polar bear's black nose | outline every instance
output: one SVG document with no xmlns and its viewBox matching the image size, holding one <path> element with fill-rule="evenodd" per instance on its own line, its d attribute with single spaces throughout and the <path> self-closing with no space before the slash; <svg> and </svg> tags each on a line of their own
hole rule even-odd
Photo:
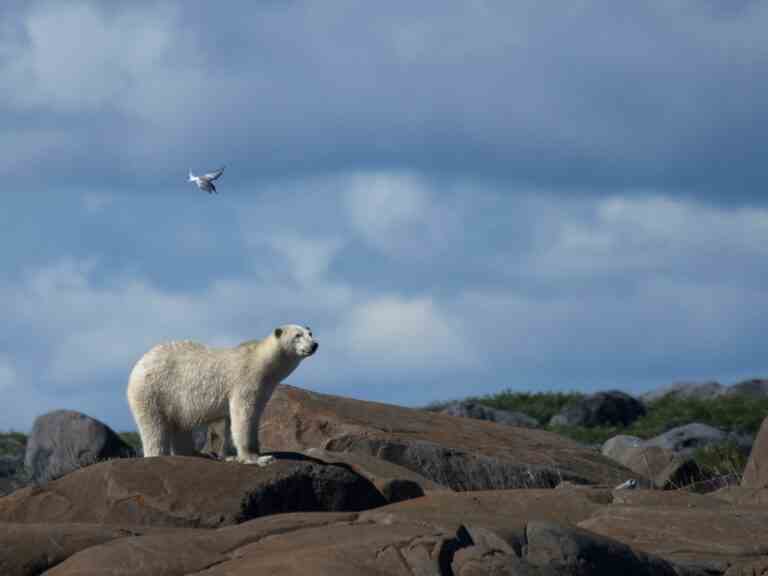
<svg viewBox="0 0 768 576">
<path fill-rule="evenodd" d="M 315 353 L 319 346 L 318 342 L 313 342 L 311 348 L 311 353 Z"/>
</svg>

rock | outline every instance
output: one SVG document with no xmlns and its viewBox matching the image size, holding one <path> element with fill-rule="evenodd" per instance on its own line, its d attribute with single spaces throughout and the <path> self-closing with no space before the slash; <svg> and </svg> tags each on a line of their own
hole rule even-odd
<svg viewBox="0 0 768 576">
<path fill-rule="evenodd" d="M 575 400 L 566 406 L 557 414 L 550 419 L 549 426 L 583 426 L 587 427 L 604 426 L 627 426 L 647 413 L 643 403 L 626 393 L 619 391 L 607 391 L 597 393 Z"/>
<path fill-rule="evenodd" d="M 768 550 L 768 506 L 740 506 L 714 497 L 675 491 L 614 491 L 604 488 L 562 484 L 557 490 L 512 490 L 465 492 L 444 491 L 366 511 L 280 513 L 213 528 L 170 526 L 166 515 L 157 513 L 160 526 L 136 525 L 134 516 L 122 515 L 126 523 L 113 523 L 118 518 L 95 514 L 96 523 L 5 523 L 0 518 L 0 575 L 27 576 L 45 572 L 46 576 L 155 576 L 268 574 L 400 575 L 429 574 L 537 576 L 565 576 L 577 574 L 668 574 L 671 567 L 678 576 L 711 576 L 730 569 L 735 576 L 754 574 Z M 144 506 L 155 506 L 164 497 L 166 509 L 178 517 L 212 517 L 213 499 L 226 506 L 263 480 L 255 476 L 268 469 L 200 459 L 167 457 L 136 460 L 118 460 L 81 469 L 44 487 L 23 489 L 41 494 L 52 487 L 63 495 L 63 482 L 70 478 L 98 504 L 105 494 L 123 500 L 144 483 Z M 134 486 L 115 476 L 109 481 L 87 476 L 103 466 L 117 467 L 138 462 L 149 466 L 138 470 Z M 8 511 L 7 502 L 18 502 L 18 494 L 0 499 L 0 511 Z M 37 508 L 65 508 L 50 497 Z M 308 459 L 274 465 L 322 465 Z M 215 478 L 209 471 L 216 467 L 225 472 Z M 184 469 L 176 473 L 169 469 L 174 464 Z M 274 477 L 285 478 L 285 469 Z M 189 493 L 180 495 L 180 485 Z"/>
<path fill-rule="evenodd" d="M 746 466 L 743 475 L 741 485 L 745 488 L 757 489 L 768 488 L 768 416 L 763 421 L 756 437 Z"/>
<path fill-rule="evenodd" d="M 450 488 L 432 481 L 411 470 L 388 461 L 359 452 L 343 452 L 323 450 L 318 448 L 310 448 L 302 453 L 310 457 L 315 458 L 327 463 L 343 463 L 378 486 L 405 481 L 418 485 L 422 494 L 428 491 L 450 490 Z"/>
<path fill-rule="evenodd" d="M 511 411 L 495 409 L 473 401 L 469 401 L 465 400 L 452 403 L 440 411 L 440 413 L 453 416 L 478 419 L 513 426 L 533 428 L 538 428 L 539 424 L 537 420 L 523 413 Z"/>
<path fill-rule="evenodd" d="M 714 398 L 724 393 L 728 389 L 716 381 L 706 381 L 702 382 L 677 382 L 643 394 L 639 397 L 643 402 L 648 403 L 661 399 L 667 396 L 673 396 L 680 399 L 695 399 L 700 400 Z"/>
<path fill-rule="evenodd" d="M 637 474 L 647 478 L 654 487 L 665 490 L 683 488 L 699 482 L 705 479 L 704 473 L 693 459 L 686 457 L 682 457 L 671 451 L 654 445 L 647 445 L 642 442 L 633 446 L 629 446 L 621 452 L 618 448 L 612 449 L 617 461 Z"/>
<path fill-rule="evenodd" d="M 353 511 L 373 508 L 387 503 L 376 488 L 367 480 L 344 466 L 330 465 L 304 458 L 297 460 L 280 459 L 265 467 L 223 462 L 191 457 L 158 457 L 152 458 L 112 460 L 78 470 L 42 487 L 24 488 L 0 500 L 0 522 L 97 522 L 109 524 L 197 527 L 216 527 L 240 522 L 263 515 L 294 511 Z"/>
<path fill-rule="evenodd" d="M 736 505 L 747 506 L 754 506 L 759 507 L 768 505 L 768 487 L 760 488 L 748 488 L 740 486 L 734 484 L 730 484 L 708 494 L 708 496 Z"/>
<path fill-rule="evenodd" d="M 667 501 L 651 506 L 628 506 L 617 504 L 600 508 L 589 518 L 577 523 L 580 527 L 610 537 L 679 565 L 684 565 L 697 570 L 711 570 L 715 573 L 721 573 L 732 564 L 768 552 L 768 510 L 757 510 L 751 507 L 735 506 L 722 501 L 709 507 L 690 507 L 691 495 L 675 492 L 665 493 Z M 681 499 L 681 505 L 672 507 L 669 503 L 677 494 Z M 633 497 L 628 492 L 621 495 L 628 498 Z M 699 496 L 717 501 L 709 496 Z"/>
<path fill-rule="evenodd" d="M 395 523 L 399 524 L 426 523 L 454 532 L 464 525 L 471 533 L 478 529 L 492 532 L 520 555 L 525 544 L 525 527 L 527 522 L 534 520 L 550 521 L 566 524 L 575 524 L 590 517 L 604 506 L 609 505 L 612 499 L 610 489 L 586 487 L 570 487 L 555 490 L 539 489 L 460 492 L 433 492 L 421 498 L 405 501 L 360 513 L 360 522 Z"/>
<path fill-rule="evenodd" d="M 140 528 L 134 527 L 130 528 L 106 526 L 98 524 L 32 524 L 0 523 L 0 573 L 4 576 L 28 576 L 40 574 L 53 567 L 80 551 L 121 538 L 127 538 L 144 534 L 162 534 L 164 530 L 148 527 Z M 197 531 L 191 530 L 178 530 L 178 535 L 187 538 Z M 106 571 L 109 564 L 105 564 L 101 568 Z"/>
<path fill-rule="evenodd" d="M 389 479 L 381 481 L 377 481 L 373 483 L 388 503 L 394 503 L 424 496 L 425 492 L 419 484 L 411 480 L 401 479 Z"/>
<path fill-rule="evenodd" d="M 737 564 L 731 567 L 726 571 L 724 576 L 768 576 L 768 555 L 761 558 Z"/>
<path fill-rule="evenodd" d="M 425 411 L 314 393 L 282 384 L 276 390 L 264 413 L 260 440 L 266 449 L 297 451 L 318 448 L 338 452 L 350 452 L 382 459 L 406 468 L 434 482 L 458 490 L 502 489 L 516 487 L 553 487 L 564 479 L 579 483 L 612 484 L 627 479 L 628 471 L 598 453 L 562 436 L 543 430 L 513 427 L 467 418 L 457 418 Z"/>
<path fill-rule="evenodd" d="M 458 551 L 454 557 L 452 568 L 454 576 L 559 576 L 554 570 L 540 568 L 530 564 L 513 554 L 506 554 L 476 546 L 472 546 Z"/>
<path fill-rule="evenodd" d="M 683 490 L 675 491 L 669 490 L 665 491 L 653 489 L 638 489 L 630 491 L 612 491 L 613 504 L 647 508 L 672 508 L 691 509 L 695 508 L 706 509 L 716 509 L 728 507 L 728 502 L 710 496 Z"/>
<path fill-rule="evenodd" d="M 677 576 L 675 569 L 670 563 L 653 555 L 634 549 L 619 541 L 575 527 L 548 522 L 532 521 L 526 527 L 527 548 L 525 558 L 528 562 L 539 566 L 555 568 L 561 573 L 576 576 L 613 576 L 617 574 L 630 574 L 634 576 Z"/>
<path fill-rule="evenodd" d="M 658 436 L 645 441 L 644 446 L 657 446 L 674 453 L 679 456 L 691 456 L 695 450 L 706 446 L 723 442 L 728 438 L 728 434 L 714 427 L 700 423 L 693 423 L 671 429 Z"/>
<path fill-rule="evenodd" d="M 601 453 L 607 457 L 626 466 L 631 450 L 642 446 L 644 442 L 641 438 L 629 435 L 617 435 L 605 441 L 601 448 Z"/>
<path fill-rule="evenodd" d="M 428 525 L 410 524 L 384 524 L 356 521 L 354 515 L 310 514 L 285 514 L 263 518 L 235 526 L 188 535 L 170 534 L 151 534 L 117 540 L 82 550 L 48 572 L 47 576 L 123 575 L 148 576 L 159 574 L 166 576 L 180 576 L 194 573 L 209 576 L 244 574 L 332 574 L 336 576 L 440 574 L 449 573 L 452 559 L 456 551 L 471 544 L 464 531 L 452 533 Z"/>
<path fill-rule="evenodd" d="M 180 576 L 200 572 L 236 557 L 242 548 L 254 542 L 279 534 L 314 529 L 326 530 L 337 524 L 347 525 L 357 517 L 354 513 L 313 512 L 281 514 L 218 529 L 171 529 L 140 532 L 109 540 L 103 544 L 85 547 L 48 572 L 45 576 L 109 576 L 113 574 L 143 576 Z"/>
<path fill-rule="evenodd" d="M 135 451 L 106 425 L 82 413 L 66 410 L 58 410 L 36 417 L 26 445 L 25 463 L 34 482 L 41 483 L 57 478 L 81 467 L 90 465 L 96 462 L 113 458 L 122 458 L 135 456 Z"/>
<path fill-rule="evenodd" d="M 459 549 L 455 554 L 451 566 L 454 576 L 485 576 L 491 574 L 497 576 L 538 576 L 551 573 L 534 566 L 519 557 L 515 550 L 491 531 L 475 527 L 467 530 L 472 542 L 471 546 Z"/>
<path fill-rule="evenodd" d="M 768 397 L 768 379 L 750 379 L 732 385 L 727 388 L 725 393 L 729 396 L 745 396 L 757 398 L 763 398 Z"/>
</svg>

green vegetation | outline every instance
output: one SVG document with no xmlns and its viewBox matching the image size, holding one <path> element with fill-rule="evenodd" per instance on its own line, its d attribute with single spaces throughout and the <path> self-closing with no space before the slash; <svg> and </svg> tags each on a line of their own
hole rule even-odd
<svg viewBox="0 0 768 576">
<path fill-rule="evenodd" d="M 745 468 L 748 459 L 748 455 L 745 450 L 732 441 L 727 441 L 720 444 L 708 446 L 697 450 L 694 454 L 694 459 L 698 465 L 708 477 L 720 477 L 732 475 L 740 476 Z"/>
<path fill-rule="evenodd" d="M 493 395 L 468 399 L 493 408 L 524 413 L 538 421 L 542 426 L 546 426 L 547 422 L 564 407 L 571 402 L 581 398 L 583 394 L 574 392 L 562 393 L 520 393 L 507 390 Z"/>
<path fill-rule="evenodd" d="M 0 455 L 12 455 L 24 450 L 26 445 L 27 436 L 22 433 L 10 431 L 11 432 L 0 433 Z"/>
<path fill-rule="evenodd" d="M 118 434 L 121 439 L 127 444 L 134 448 L 140 454 L 142 446 L 140 436 L 138 432 L 122 432 Z"/>
<path fill-rule="evenodd" d="M 536 419 L 543 427 L 585 443 L 600 443 L 617 434 L 627 434 L 645 438 L 653 437 L 675 427 L 693 422 L 700 422 L 728 431 L 750 434 L 755 434 L 768 413 L 768 398 L 758 398 L 743 396 L 726 396 L 710 399 L 684 399 L 670 395 L 650 403 L 646 415 L 627 427 L 548 427 L 548 420 L 567 404 L 583 396 L 578 393 L 518 393 L 507 390 L 496 394 L 468 399 L 493 408 L 523 412 Z"/>
</svg>

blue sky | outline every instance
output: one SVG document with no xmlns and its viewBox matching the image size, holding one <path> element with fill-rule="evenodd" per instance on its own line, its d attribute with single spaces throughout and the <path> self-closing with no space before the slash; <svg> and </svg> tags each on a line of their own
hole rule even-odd
<svg viewBox="0 0 768 576">
<path fill-rule="evenodd" d="M 634 393 L 679 380 L 716 378 L 725 383 L 768 374 L 768 200 L 768 130 L 768 5 L 751 1 L 682 0 L 545 3 L 539 2 L 273 2 L 230 2 L 223 11 L 206 2 L 4 2 L 0 11 L 0 173 L 2 177 L 0 308 L 0 429 L 28 429 L 36 415 L 55 408 L 79 409 L 121 430 L 134 428 L 123 392 L 131 366 L 146 349 L 165 339 L 195 339 L 222 346 L 266 335 L 277 323 L 310 324 L 321 343 L 320 353 L 302 365 L 289 381 L 318 391 L 409 405 L 491 392 L 620 388 Z M 186 182 L 188 169 L 201 172 L 227 164 L 217 197 L 202 193 Z"/>
</svg>

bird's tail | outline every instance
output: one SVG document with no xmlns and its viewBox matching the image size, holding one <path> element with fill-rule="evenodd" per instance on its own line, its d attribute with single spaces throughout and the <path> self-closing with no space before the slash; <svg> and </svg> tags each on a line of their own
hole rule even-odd
<svg viewBox="0 0 768 576">
<path fill-rule="evenodd" d="M 190 182 L 194 181 L 196 177 L 193 174 L 190 169 L 189 174 L 189 180 Z"/>
</svg>

